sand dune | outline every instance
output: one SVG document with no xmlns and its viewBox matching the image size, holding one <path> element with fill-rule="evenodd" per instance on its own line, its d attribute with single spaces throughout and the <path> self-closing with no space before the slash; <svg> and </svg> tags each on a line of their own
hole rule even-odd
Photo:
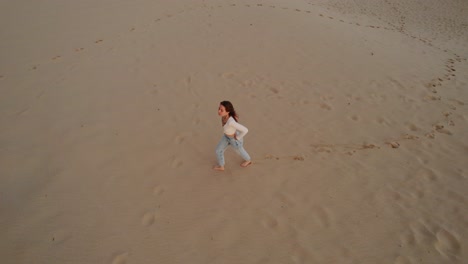
<svg viewBox="0 0 468 264">
<path fill-rule="evenodd" d="M 2 263 L 422 263 L 467 263 L 468 214 L 468 137 L 468 74 L 468 21 L 466 1 L 214 1 L 85 1 L 75 3 L 23 1 L 0 4 L 0 59 L 0 254 Z M 244 143 L 255 163 L 247 168 L 240 168 L 241 159 L 232 151 L 226 151 L 226 172 L 210 170 L 216 161 L 214 149 L 223 132 L 216 111 L 221 100 L 231 100 L 240 115 L 240 122 L 250 129 Z"/>
</svg>

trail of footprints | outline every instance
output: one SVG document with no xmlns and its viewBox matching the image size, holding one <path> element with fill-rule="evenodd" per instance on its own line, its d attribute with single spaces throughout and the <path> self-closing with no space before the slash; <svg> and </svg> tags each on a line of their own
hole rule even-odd
<svg viewBox="0 0 468 264">
<path fill-rule="evenodd" d="M 433 47 L 438 48 L 429 43 L 430 41 L 410 35 L 404 31 L 404 16 L 401 16 L 401 21 L 400 26 L 393 26 L 393 28 L 386 27 L 382 26 L 368 25 L 361 25 L 360 23 L 352 22 L 348 22 L 342 19 L 337 20 L 342 23 L 346 23 L 352 25 L 361 26 L 370 28 L 388 30 L 395 31 L 396 28 L 398 31 L 413 38 L 416 38 L 425 43 Z M 260 3 L 256 4 L 248 4 L 242 5 L 233 3 L 225 6 L 221 5 L 216 6 L 218 8 L 229 7 L 248 7 L 246 8 L 255 7 L 268 8 L 277 9 L 290 10 L 301 13 L 312 14 L 312 11 L 308 10 L 303 10 L 295 8 L 280 7 L 273 5 L 265 5 Z M 214 6 L 208 6 L 205 4 L 198 7 L 188 8 L 175 13 L 176 14 L 167 14 L 162 17 L 164 18 L 159 17 L 154 19 L 153 23 L 158 23 L 165 19 L 169 19 L 175 16 L 189 12 L 193 10 L 210 8 L 212 10 L 216 7 Z M 331 16 L 326 16 L 323 14 L 318 14 L 319 18 L 320 17 L 331 19 L 336 19 Z M 101 44 L 105 41 L 102 39 L 98 39 L 93 42 L 96 44 Z M 55 61 L 63 57 L 61 55 L 57 55 L 51 58 Z M 76 52 L 81 52 L 85 49 L 82 47 L 73 49 Z M 30 67 L 34 70 L 38 69 L 39 64 Z M 6 75 L 4 74 L 0 74 L 0 80 L 4 79 Z M 136 27 L 131 27 L 129 31 L 132 32 L 136 30 Z M 395 11 L 400 12 L 394 6 Z M 390 6 L 391 2 L 386 1 Z M 312 5 L 312 3 L 307 3 Z"/>
<path fill-rule="evenodd" d="M 371 144 L 312 144 L 310 145 L 315 152 L 329 153 L 341 151 L 342 154 L 352 155 L 358 151 L 362 150 L 379 149 L 384 146 L 396 149 L 400 147 L 402 141 L 413 140 L 418 140 L 424 137 L 430 139 L 434 139 L 437 133 L 451 135 L 450 127 L 456 126 L 453 117 L 453 113 L 457 108 L 457 106 L 465 106 L 464 102 L 454 99 L 448 99 L 450 111 L 442 111 L 443 118 L 439 122 L 429 125 L 429 131 L 421 128 L 413 124 L 407 124 L 408 129 L 420 135 L 403 134 L 396 138 L 387 139 L 379 143 Z M 431 94 L 437 94 L 437 88 L 442 87 L 444 81 L 449 81 L 451 77 L 456 77 L 456 63 L 460 63 L 464 60 L 456 54 L 455 57 L 447 60 L 445 65 L 447 73 L 444 76 L 438 77 L 430 83 L 426 85 Z M 245 87 L 260 86 L 269 89 L 271 93 L 281 99 L 280 92 L 284 89 L 285 83 L 264 84 L 265 78 L 261 76 L 256 76 L 245 81 L 237 83 Z M 333 110 L 326 102 L 335 98 L 329 95 L 327 96 L 320 96 L 321 101 L 319 107 L 325 110 Z M 229 72 L 219 75 L 222 77 L 229 80 L 235 81 L 235 73 Z M 404 85 L 395 80 L 391 80 L 393 84 L 401 89 L 406 89 Z M 376 121 L 381 124 L 388 124 L 388 120 L 380 116 Z M 303 156 L 284 156 L 283 158 L 292 158 L 295 160 L 304 160 Z M 278 160 L 281 158 L 268 154 L 263 159 Z M 354 121 L 359 121 L 359 116 L 353 115 L 349 118 Z M 443 100 L 439 95 L 436 99 L 430 100 Z M 360 97 L 354 98 L 348 98 L 359 101 Z M 251 94 L 250 98 L 256 98 L 257 96 Z M 308 105 L 308 100 L 301 102 Z M 376 96 L 376 98 L 383 99 L 386 97 L 380 97 Z"/>
<path fill-rule="evenodd" d="M 432 79 L 427 87 L 431 94 L 425 97 L 428 101 L 435 100 L 442 100 L 436 89 L 442 87 L 444 81 L 448 81 L 456 77 L 456 64 L 468 61 L 455 53 L 447 50 L 442 51 L 453 54 L 453 57 L 449 59 L 445 62 L 445 74 Z M 166 14 L 160 17 L 154 18 L 153 23 L 158 23 L 166 19 L 171 19 L 178 15 L 195 10 L 208 8 L 212 10 L 216 8 L 233 7 L 239 8 L 243 7 L 252 8 L 266 8 L 288 10 L 299 13 L 312 14 L 312 11 L 286 7 L 281 7 L 274 5 L 265 5 L 261 3 L 253 4 L 239 4 L 234 3 L 225 5 L 209 6 L 202 4 L 201 6 L 188 8 L 172 14 Z M 383 21 L 393 27 L 389 27 L 372 25 L 362 25 L 359 23 L 347 21 L 341 19 L 337 20 L 342 23 L 369 28 L 386 30 L 397 31 L 414 39 L 416 39 L 434 48 L 441 50 L 441 48 L 432 45 L 430 41 L 410 34 L 405 31 L 405 18 L 397 7 L 393 6 L 391 2 L 387 0 L 385 2 L 400 16 L 399 25 L 392 25 L 391 23 Z M 433 124 L 431 132 L 426 133 L 426 137 L 431 139 L 435 138 L 435 132 L 451 135 L 451 133 L 446 126 L 453 126 L 456 124 L 450 118 L 452 113 L 444 113 L 444 120 L 446 124 Z M 325 152 L 329 153 L 341 147 L 338 145 L 313 145 L 312 147 L 319 152 Z M 349 146 L 341 146 L 345 148 L 354 148 L 353 152 L 344 152 L 351 155 L 357 150 L 379 148 L 379 146 L 371 145 L 376 147 L 369 147 L 369 145 L 354 146 L 350 144 Z M 171 163 L 172 167 L 175 168 L 182 166 L 183 162 L 174 158 Z M 382 143 L 394 148 L 398 148 L 401 145 L 397 142 L 390 142 L 386 141 Z M 55 62 L 62 61 L 65 59 L 60 55 L 56 55 L 50 59 Z M 329 105 L 324 102 L 319 106 L 326 110 L 333 110 Z M 334 20 L 334 17 L 319 13 L 317 16 L 327 19 Z M 28 69 L 33 70 L 38 70 L 41 64 L 34 64 Z M 100 45 L 104 43 L 104 39 L 96 39 L 93 44 Z M 81 47 L 74 49 L 75 53 L 80 53 L 84 52 L 85 48 Z M 0 82 L 7 77 L 5 74 L 0 73 Z M 464 102 L 452 100 L 457 105 L 464 105 Z M 138 29 L 135 27 L 130 27 L 130 33 Z M 303 160 L 303 157 L 297 156 L 301 158 L 293 157 L 294 160 Z M 456 111 L 456 106 L 452 104 L 451 109 Z M 351 118 L 356 121 L 359 117 L 355 116 Z M 279 91 L 272 90 L 276 95 Z M 307 3 L 313 5 L 313 3 Z"/>
<path fill-rule="evenodd" d="M 401 16 L 401 22 L 399 27 L 399 31 L 411 37 L 416 38 L 416 37 L 410 35 L 403 30 L 404 26 L 404 18 L 405 17 Z M 203 5 L 197 8 L 190 8 L 177 12 L 177 14 L 183 14 L 183 13 L 197 9 L 208 8 L 207 5 L 203 4 Z M 274 5 L 267 6 L 262 4 L 247 4 L 243 7 L 253 7 L 251 6 L 261 7 L 278 8 Z M 390 30 L 396 30 L 392 28 L 371 25 L 367 25 L 363 27 L 366 27 L 379 29 Z M 340 18 L 339 22 L 346 23 L 358 26 L 362 26 L 361 24 L 353 22 L 347 22 L 341 19 Z M 302 12 L 310 14 L 312 12 L 309 10 L 304 11 L 296 8 L 292 11 L 298 12 Z M 95 44 L 99 44 L 103 42 L 103 39 L 99 39 L 95 41 Z M 176 15 L 170 14 L 166 14 L 165 17 L 167 18 L 171 18 Z M 156 23 L 162 21 L 162 18 L 157 18 L 153 21 Z M 80 52 L 84 50 L 84 48 L 77 48 L 74 52 Z M 234 4 L 230 4 L 227 6 L 235 7 L 240 5 Z M 56 60 L 62 56 L 56 56 L 51 59 Z M 134 31 L 137 29 L 133 26 L 129 31 Z M 418 39 L 423 42 L 428 43 L 428 41 L 423 39 Z M 291 8 L 285 7 L 281 7 L 281 9 L 286 10 Z M 33 70 L 37 69 L 38 65 L 33 66 Z M 335 17 L 327 16 L 328 19 L 333 19 Z M 223 5 L 219 5 L 216 7 L 220 8 L 224 7 Z M 4 76 L 5 75 L 0 75 L 0 81 Z M 392 6 L 399 14 L 399 10 Z M 326 17 L 322 14 L 319 14 L 320 17 Z M 212 11 L 214 8 L 213 6 L 209 7 Z M 391 2 L 386 1 L 390 6 Z M 308 3 L 311 4 L 313 3 Z"/>
<path fill-rule="evenodd" d="M 424 240 L 432 240 L 435 249 L 440 253 L 450 258 L 455 257 L 460 253 L 460 244 L 456 237 L 448 231 L 440 227 L 435 231 L 429 231 L 427 227 L 419 223 L 415 223 L 407 234 L 401 237 L 401 241 L 402 245 L 412 246 L 419 241 Z M 466 62 L 466 59 L 452 52 L 453 56 L 445 62 L 445 74 L 434 78 L 427 86 L 428 90 L 433 94 L 426 98 L 430 100 L 442 100 L 441 96 L 437 96 L 437 89 L 443 86 L 443 82 L 448 81 L 456 77 L 456 64 Z M 364 144 L 360 145 L 352 144 L 341 145 L 335 144 L 311 144 L 311 147 L 317 152 L 329 153 L 339 150 L 348 150 L 344 153 L 351 155 L 359 150 L 380 149 L 380 146 L 372 144 Z M 428 40 L 413 36 L 405 32 L 405 17 L 400 15 L 399 25 L 392 28 L 388 27 L 371 25 L 361 25 L 360 23 L 350 22 L 341 19 L 337 20 L 342 23 L 370 28 L 394 31 L 396 30 L 414 39 L 417 39 L 426 44 L 437 49 L 441 49 L 432 45 Z M 311 209 L 314 221 L 324 228 L 329 228 L 332 223 L 332 218 L 327 209 L 317 206 Z M 451 118 L 452 112 L 443 112 L 444 124 L 436 124 L 432 125 L 432 131 L 424 135 L 429 138 L 435 138 L 435 132 L 450 135 L 451 133 L 445 126 L 454 126 L 455 124 Z M 149 227 L 157 222 L 158 210 L 150 210 L 143 214 L 141 218 L 141 224 L 146 227 Z M 312 14 L 311 10 L 292 9 L 285 7 L 278 7 L 274 5 L 252 4 L 247 4 L 243 7 L 258 7 L 287 10 L 300 13 Z M 266 215 L 261 222 L 264 227 L 273 230 L 280 228 L 281 222 L 273 217 Z M 415 140 L 419 137 L 407 134 L 397 139 L 383 142 L 386 146 L 393 148 L 398 148 L 401 140 Z M 306 251 L 302 250 L 300 245 L 296 245 L 291 256 L 292 260 L 296 262 L 302 262 L 306 257 Z M 129 256 L 129 252 L 121 252 L 112 257 L 111 264 L 126 264 Z M 283 157 L 297 161 L 304 161 L 304 156 L 298 155 L 279 157 L 272 155 L 266 155 L 264 159 L 273 160 L 279 160 Z M 465 103 L 455 99 L 448 99 L 451 103 L 451 110 L 455 111 L 458 106 L 464 106 Z M 156 186 L 153 190 L 153 195 L 160 196 L 165 192 L 165 186 Z M 170 165 L 174 168 L 182 166 L 183 162 L 174 157 Z M 176 15 L 168 14 L 161 18 L 156 18 L 152 21 L 157 24 L 165 19 L 173 18 Z M 57 62 L 65 59 L 61 54 L 51 57 L 51 61 Z M 207 8 L 207 5 L 197 8 L 191 8 L 178 12 L 178 14 L 202 8 Z M 29 66 L 29 70 L 38 70 L 42 64 L 34 64 Z M 81 53 L 85 51 L 85 47 L 74 48 L 75 53 Z M 96 39 L 93 44 L 100 45 L 104 44 L 104 39 Z M 176 137 L 175 142 L 178 145 L 184 141 L 184 137 Z M 317 16 L 327 19 L 334 20 L 334 17 L 321 14 Z M 8 77 L 5 73 L 0 73 L 0 82 Z M 322 108 L 328 110 L 332 110 L 326 103 L 323 103 Z M 239 7 L 242 5 L 234 4 L 230 4 L 231 7 Z M 137 28 L 131 27 L 129 31 L 134 32 Z M 272 92 L 276 94 L 279 92 L 272 87 Z M 356 121 L 359 118 L 355 116 L 351 118 Z M 218 5 L 217 8 L 223 8 L 223 5 Z M 51 240 L 55 241 L 55 237 Z"/>
<path fill-rule="evenodd" d="M 302 229 L 311 225 L 326 229 L 334 227 L 335 222 L 333 213 L 329 209 L 319 205 L 312 205 L 304 215 L 302 212 L 300 217 L 295 217 L 295 214 L 290 212 L 297 210 L 294 202 L 282 193 L 277 193 L 272 196 L 273 203 L 272 208 L 278 212 L 269 212 L 261 210 L 259 213 L 260 217 L 260 224 L 266 229 L 274 234 L 278 234 L 285 233 L 289 234 L 291 243 L 290 256 L 293 263 L 306 263 L 310 261 L 311 257 L 310 253 L 302 243 L 299 237 Z M 304 208 L 301 208 L 301 213 Z"/>
<path fill-rule="evenodd" d="M 156 205 L 155 208 L 144 213 L 141 218 L 141 224 L 146 227 L 149 227 L 155 223 L 158 218 L 158 212 L 161 207 L 159 204 L 156 208 Z M 165 193 L 166 189 L 167 188 L 163 185 L 155 185 L 157 186 L 153 187 L 152 193 L 155 197 L 159 198 L 160 197 Z"/>
<path fill-rule="evenodd" d="M 160 208 L 160 206 L 157 206 L 157 208 L 148 211 L 143 214 L 141 218 L 141 222 L 142 226 L 148 228 L 154 224 L 155 224 L 158 218 L 158 211 Z M 129 252 L 124 251 L 126 252 L 119 252 L 115 254 L 114 255 L 110 263 L 113 264 L 126 264 L 129 257 Z M 166 191 L 166 187 L 163 185 L 157 185 L 153 188 L 152 192 L 155 197 L 161 197 L 164 193 Z"/>
<path fill-rule="evenodd" d="M 155 224 L 158 218 L 158 209 L 160 209 L 160 206 L 158 206 L 157 209 L 147 211 L 141 218 L 141 222 L 142 226 L 148 228 L 154 224 Z M 126 264 L 128 260 L 129 256 L 129 252 L 125 251 L 116 253 L 112 256 L 110 264 Z M 166 189 L 165 186 L 161 185 L 156 185 L 153 189 L 153 194 L 154 196 L 159 197 L 164 193 Z"/>
<path fill-rule="evenodd" d="M 458 239 L 453 234 L 442 227 L 436 225 L 432 225 L 419 221 L 411 224 L 408 230 L 400 236 L 400 247 L 404 248 L 409 247 L 417 248 L 419 244 L 423 244 L 432 245 L 432 248 L 427 248 L 428 253 L 432 253 L 429 251 L 436 251 L 440 254 L 450 259 L 454 260 L 458 258 L 460 254 L 461 249 L 461 245 Z"/>
</svg>

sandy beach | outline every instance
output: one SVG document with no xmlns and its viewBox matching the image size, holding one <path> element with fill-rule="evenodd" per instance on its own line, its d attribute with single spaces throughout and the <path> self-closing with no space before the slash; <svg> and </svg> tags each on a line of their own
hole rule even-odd
<svg viewBox="0 0 468 264">
<path fill-rule="evenodd" d="M 429 1 L 347 0 L 191 1 L 187 0 L 39 1 L 26 0 L 0 2 L 0 211 L 0 264 L 101 263 L 117 264 L 164 263 L 228 264 L 341 263 L 369 264 L 468 263 L 468 1 L 458 0 Z M 254 163 L 246 168 L 238 166 L 243 161 L 231 148 L 226 151 L 226 171 L 211 170 L 216 163 L 215 147 L 223 134 L 217 109 L 222 100 L 232 101 L 239 115 L 239 122 L 250 129 L 243 142 Z"/>
</svg>

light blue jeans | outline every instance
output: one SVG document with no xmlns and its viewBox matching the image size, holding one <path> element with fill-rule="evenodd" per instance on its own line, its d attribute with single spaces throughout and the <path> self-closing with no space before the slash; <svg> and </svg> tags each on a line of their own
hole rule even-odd
<svg viewBox="0 0 468 264">
<path fill-rule="evenodd" d="M 224 134 L 217 146 L 216 149 L 216 153 L 219 167 L 220 166 L 224 166 L 225 164 L 224 153 L 226 149 L 230 144 L 234 149 L 245 161 L 250 161 L 251 159 L 249 155 L 245 150 L 243 147 L 243 139 L 239 140 L 234 139 L 229 137 Z"/>
</svg>

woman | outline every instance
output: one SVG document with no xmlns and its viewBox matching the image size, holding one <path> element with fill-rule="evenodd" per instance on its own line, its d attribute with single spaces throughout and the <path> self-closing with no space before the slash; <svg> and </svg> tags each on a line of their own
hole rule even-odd
<svg viewBox="0 0 468 264">
<path fill-rule="evenodd" d="M 235 149 L 235 151 L 245 160 L 241 164 L 242 167 L 246 167 L 252 164 L 251 159 L 249 155 L 243 147 L 243 137 L 248 133 L 248 129 L 244 126 L 238 123 L 238 117 L 231 102 L 227 101 L 222 101 L 219 106 L 218 110 L 218 114 L 221 118 L 224 134 L 216 148 L 216 152 L 218 163 L 218 165 L 213 167 L 213 170 L 224 171 L 224 167 L 225 163 L 224 158 L 224 153 L 229 144 Z"/>
</svg>

